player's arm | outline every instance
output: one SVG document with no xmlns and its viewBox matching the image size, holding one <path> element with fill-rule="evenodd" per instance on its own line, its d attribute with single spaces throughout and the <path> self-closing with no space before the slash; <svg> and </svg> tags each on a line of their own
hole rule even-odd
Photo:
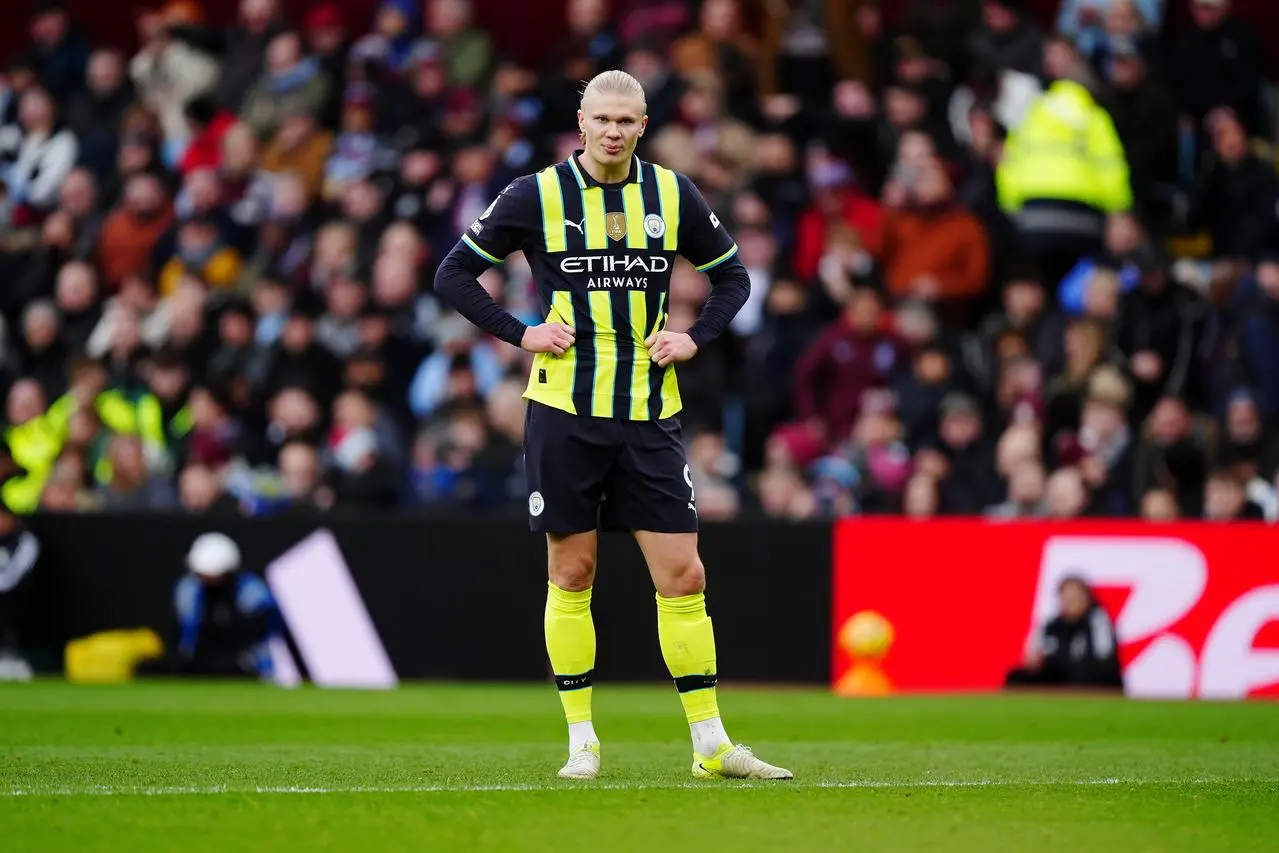
<svg viewBox="0 0 1279 853">
<path fill-rule="evenodd" d="M 662 367 L 674 361 L 685 361 L 723 332 L 748 299 L 750 291 L 750 280 L 748 272 L 737 256 L 737 246 L 694 184 L 683 175 L 679 175 L 680 189 L 680 254 L 708 277 L 711 284 L 710 295 L 699 316 L 686 335 L 687 342 L 674 333 L 663 332 L 650 338 L 650 355 Z"/>
<path fill-rule="evenodd" d="M 572 328 L 561 324 L 545 324 L 529 327 L 498 304 L 477 280 L 479 276 L 494 265 L 502 263 L 509 254 L 524 248 L 530 228 L 529 222 L 538 222 L 540 217 L 533 177 L 524 177 L 513 182 L 468 229 L 441 264 L 435 276 L 435 290 L 445 302 L 452 306 L 470 322 L 494 337 L 531 352 L 550 352 L 560 356 L 573 342 Z"/>
</svg>

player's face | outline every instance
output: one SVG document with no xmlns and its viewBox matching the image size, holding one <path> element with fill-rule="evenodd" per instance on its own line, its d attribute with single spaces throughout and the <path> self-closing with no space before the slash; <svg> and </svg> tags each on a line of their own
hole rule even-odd
<svg viewBox="0 0 1279 853">
<path fill-rule="evenodd" d="M 643 133 L 648 121 L 643 101 L 636 98 L 613 95 L 590 95 L 583 103 L 578 113 L 579 127 L 585 135 L 585 153 L 603 166 L 614 166 L 629 162 L 633 154 L 639 138 Z"/>
</svg>

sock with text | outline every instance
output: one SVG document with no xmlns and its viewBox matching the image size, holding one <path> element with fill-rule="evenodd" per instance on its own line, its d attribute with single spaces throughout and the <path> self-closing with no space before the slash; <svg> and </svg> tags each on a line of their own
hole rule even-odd
<svg viewBox="0 0 1279 853">
<path fill-rule="evenodd" d="M 711 756 L 721 747 L 730 743 L 721 721 L 716 692 L 717 678 L 716 655 L 712 621 L 706 611 L 704 594 L 672 598 L 657 596 L 659 640 L 664 659 L 673 678 L 688 720 L 695 751 L 700 755 Z"/>
<path fill-rule="evenodd" d="M 546 647 L 569 728 L 571 750 L 585 743 L 598 741 L 591 720 L 592 681 L 596 650 L 596 637 L 590 608 L 592 591 L 588 589 L 578 592 L 563 590 L 550 582 L 544 620 Z"/>
</svg>

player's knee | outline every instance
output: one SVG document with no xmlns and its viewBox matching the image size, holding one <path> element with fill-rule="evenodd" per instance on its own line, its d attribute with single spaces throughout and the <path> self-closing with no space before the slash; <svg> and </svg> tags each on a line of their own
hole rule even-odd
<svg viewBox="0 0 1279 853">
<path fill-rule="evenodd" d="M 669 574 L 668 586 L 670 591 L 666 594 L 672 597 L 679 597 L 698 594 L 704 592 L 706 585 L 704 564 L 695 556 L 690 559 L 677 564 Z"/>
<path fill-rule="evenodd" d="M 568 554 L 559 556 L 550 567 L 550 579 L 553 584 L 561 589 L 572 592 L 579 592 L 592 588 L 595 574 L 595 561 L 593 556 L 588 554 Z"/>
</svg>

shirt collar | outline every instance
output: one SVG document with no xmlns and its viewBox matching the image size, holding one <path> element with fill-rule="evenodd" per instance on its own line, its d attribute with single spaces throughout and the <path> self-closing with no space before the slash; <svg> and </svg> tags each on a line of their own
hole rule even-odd
<svg viewBox="0 0 1279 853">
<path fill-rule="evenodd" d="M 584 152 L 580 148 L 571 154 L 567 161 L 578 183 L 580 188 L 607 186 L 619 186 L 619 184 L 603 184 L 593 178 L 579 162 L 579 156 Z M 631 170 L 626 179 L 621 183 L 643 183 L 643 173 L 640 162 L 637 156 L 633 154 L 631 161 Z"/>
</svg>

